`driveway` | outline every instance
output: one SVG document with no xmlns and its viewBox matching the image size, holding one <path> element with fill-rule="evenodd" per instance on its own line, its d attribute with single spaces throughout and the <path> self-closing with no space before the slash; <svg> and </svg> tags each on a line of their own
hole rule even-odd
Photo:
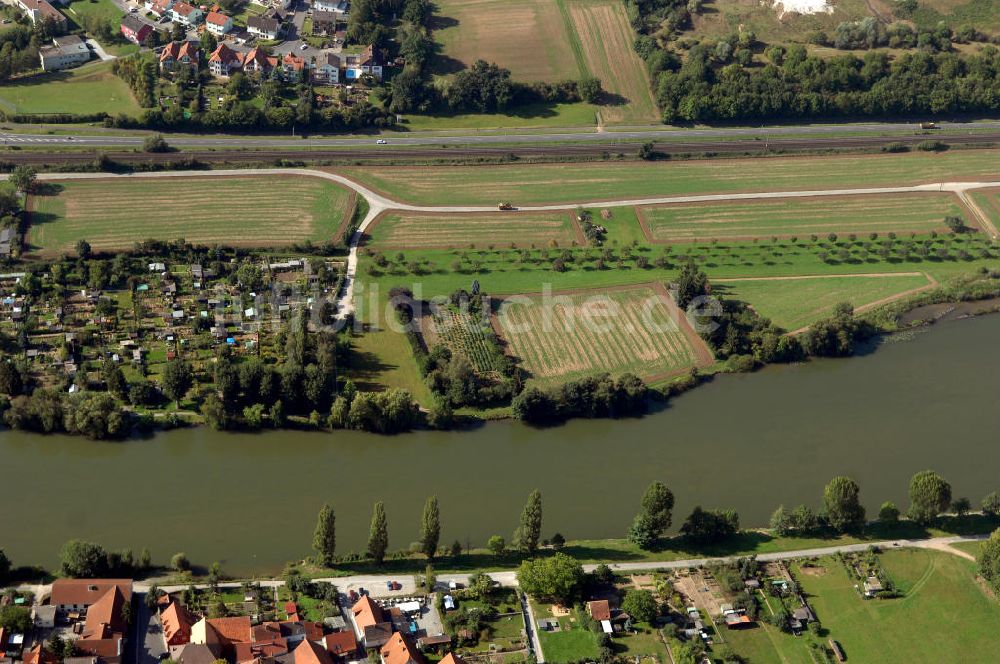
<svg viewBox="0 0 1000 664">
<path fill-rule="evenodd" d="M 86 43 L 100 59 L 103 62 L 109 61 L 117 59 L 117 56 L 109 55 L 95 39 L 87 39 Z"/>
</svg>

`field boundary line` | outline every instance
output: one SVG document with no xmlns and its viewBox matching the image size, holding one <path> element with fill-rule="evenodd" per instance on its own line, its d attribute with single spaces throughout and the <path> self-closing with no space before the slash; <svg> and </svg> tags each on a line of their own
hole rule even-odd
<svg viewBox="0 0 1000 664">
<path fill-rule="evenodd" d="M 1000 233 L 990 217 L 981 209 L 976 201 L 964 191 L 956 192 L 959 199 L 978 221 L 982 229 L 988 233 L 993 239 L 997 239 Z"/>
<path fill-rule="evenodd" d="M 556 0 L 556 1 L 570 44 L 579 72 L 581 78 L 592 77 L 593 75 L 586 63 L 581 40 L 571 16 L 565 0 Z"/>
<path fill-rule="evenodd" d="M 349 198 L 345 213 L 331 241 L 334 243 L 341 243 L 345 238 L 346 232 L 358 209 L 358 191 L 352 190 Z"/>
<path fill-rule="evenodd" d="M 715 283 L 727 283 L 757 281 L 811 280 L 833 278 L 888 278 L 900 276 L 922 276 L 932 279 L 925 271 L 909 271 L 907 272 L 850 273 L 822 274 L 775 276 L 743 277 L 718 278 L 710 280 Z"/>
</svg>

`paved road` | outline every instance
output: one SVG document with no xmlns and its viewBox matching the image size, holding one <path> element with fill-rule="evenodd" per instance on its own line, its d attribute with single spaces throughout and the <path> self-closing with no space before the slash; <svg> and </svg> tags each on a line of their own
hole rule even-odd
<svg viewBox="0 0 1000 664">
<path fill-rule="evenodd" d="M 422 206 L 396 201 L 353 180 L 338 174 L 310 169 L 222 169 L 211 171 L 169 171 L 129 174 L 85 173 L 43 173 L 38 176 L 40 180 L 74 180 L 124 178 L 144 178 L 213 177 L 257 175 L 288 175 L 293 173 L 330 180 L 354 190 L 369 202 L 369 211 L 350 240 L 344 281 L 338 299 L 337 318 L 342 319 L 355 311 L 353 296 L 358 262 L 358 248 L 366 230 L 381 213 L 390 209 L 443 214 L 477 212 L 493 212 L 497 208 L 490 206 Z M 784 198 L 890 194 L 943 191 L 955 193 L 963 197 L 967 191 L 982 188 L 1000 187 L 1000 181 L 988 182 L 947 182 L 897 187 L 761 192 L 657 197 L 603 201 L 579 201 L 550 205 L 528 206 L 516 208 L 521 211 L 547 211 L 570 210 L 582 207 L 629 207 L 638 205 L 771 199 Z M 980 220 L 986 230 L 995 240 L 998 236 L 998 230 L 987 217 L 981 216 Z"/>
<path fill-rule="evenodd" d="M 566 143 L 596 141 L 603 142 L 649 140 L 663 141 L 675 139 L 745 137 L 767 138 L 786 136 L 831 136 L 839 134 L 883 134 L 889 132 L 919 131 L 917 123 L 894 122 L 826 125 L 791 125 L 752 127 L 692 128 L 675 129 L 659 126 L 598 132 L 596 128 L 538 133 L 492 133 L 484 135 L 469 135 L 441 136 L 430 132 L 411 135 L 388 133 L 384 135 L 389 144 L 381 147 L 390 154 L 393 146 L 446 145 L 475 145 L 505 143 Z M 371 146 L 375 141 L 374 137 L 319 138 L 296 139 L 252 136 L 230 137 L 178 137 L 169 137 L 169 143 L 178 147 L 297 147 L 332 147 Z M 84 135 L 16 134 L 0 134 L 0 139 L 11 144 L 29 144 L 41 142 L 56 144 L 102 146 L 140 146 L 145 135 Z M 980 130 L 1000 130 L 1000 121 L 968 122 L 939 122 L 940 129 L 935 133 L 928 132 L 929 137 Z"/>
<path fill-rule="evenodd" d="M 134 631 L 127 654 L 128 664 L 157 664 L 161 661 L 161 657 L 167 652 L 162 631 L 162 626 L 155 613 L 150 611 L 146 605 L 146 589 L 135 594 L 134 605 L 136 609 L 136 618 L 134 622 Z"/>
</svg>

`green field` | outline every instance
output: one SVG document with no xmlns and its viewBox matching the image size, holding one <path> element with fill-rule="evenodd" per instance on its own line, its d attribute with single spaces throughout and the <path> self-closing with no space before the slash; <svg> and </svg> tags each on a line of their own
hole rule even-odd
<svg viewBox="0 0 1000 664">
<path fill-rule="evenodd" d="M 124 14 L 120 8 L 111 0 L 74 0 L 65 7 L 64 12 L 71 19 L 79 25 L 83 26 L 86 19 L 99 20 L 108 23 L 118 23 Z"/>
<path fill-rule="evenodd" d="M 751 664 L 815 664 L 804 639 L 794 637 L 762 621 L 756 628 L 743 630 L 729 630 L 725 632 L 724 638 L 733 651 L 746 659 Z M 766 607 L 763 615 L 767 615 Z"/>
<path fill-rule="evenodd" d="M 947 216 L 957 216 L 964 219 L 967 226 L 975 222 L 965 211 L 957 198 L 952 194 L 914 193 L 858 196 L 771 199 L 714 203 L 687 203 L 642 207 L 640 211 L 653 242 L 674 242 L 711 239 L 722 240 L 797 236 L 803 239 L 813 234 L 825 236 L 830 232 L 843 235 L 854 234 L 865 237 L 870 233 L 948 232 L 943 220 Z"/>
<path fill-rule="evenodd" d="M 85 238 L 96 251 L 124 250 L 143 239 L 175 240 L 181 238 L 193 243 L 269 247 L 307 241 L 318 243 L 333 241 L 352 211 L 353 194 L 336 184 L 317 178 L 279 176 L 241 177 L 227 178 L 176 177 L 166 178 L 66 181 L 54 185 L 58 193 L 33 196 L 29 243 L 33 249 L 47 255 L 72 252 L 77 241 Z"/>
<path fill-rule="evenodd" d="M 939 154 L 917 153 L 863 156 L 856 155 L 783 157 L 751 160 L 715 160 L 672 162 L 617 162 L 577 164 L 521 164 L 494 166 L 394 166 L 348 167 L 332 169 L 403 202 L 414 204 L 489 205 L 508 200 L 517 205 L 613 200 L 625 198 L 758 191 L 772 191 L 914 185 L 928 182 L 974 180 L 997 178 L 1000 150 L 969 150 Z"/>
<path fill-rule="evenodd" d="M 1000 605 L 977 585 L 974 576 L 974 564 L 955 555 L 928 550 L 904 549 L 886 552 L 880 558 L 882 565 L 897 585 L 906 590 L 905 598 L 889 600 L 863 600 L 854 588 L 855 581 L 835 559 L 825 558 L 821 560 L 827 571 L 822 576 L 798 574 L 801 585 L 823 625 L 842 646 L 850 663 L 885 662 L 885 654 L 892 653 L 892 661 L 913 663 L 968 662 L 989 661 L 984 655 L 995 651 L 1000 630 Z"/>
<path fill-rule="evenodd" d="M 404 115 L 399 126 L 409 131 L 426 131 L 460 129 L 477 129 L 484 130 L 510 128 L 545 128 L 588 127 L 596 125 L 596 107 L 590 104 L 580 102 L 576 103 L 538 103 L 521 105 L 502 113 L 443 113 L 432 115 Z"/>
<path fill-rule="evenodd" d="M 835 276 L 815 278 L 757 279 L 714 282 L 713 291 L 726 297 L 745 301 L 751 304 L 758 313 L 786 330 L 797 330 L 831 314 L 838 303 L 848 302 L 856 308 L 931 285 L 931 281 L 924 274 L 913 273 L 904 275 L 862 277 L 848 276 Z"/>
<path fill-rule="evenodd" d="M 645 377 L 661 377 L 711 363 L 711 354 L 680 314 L 664 290 L 651 287 L 642 287 L 617 290 L 581 292 L 542 298 L 513 297 L 502 302 L 496 315 L 500 332 L 510 352 L 536 380 L 545 381 L 604 372 L 616 374 L 631 373 Z"/>
<path fill-rule="evenodd" d="M 370 238 L 364 243 L 373 249 L 402 248 L 409 249 L 432 248 L 484 248 L 517 246 L 530 247 L 560 246 L 564 247 L 585 243 L 585 239 L 574 222 L 572 214 L 568 211 L 548 212 L 501 212 L 458 214 L 441 214 L 395 211 L 384 214 L 368 232 Z"/>
<path fill-rule="evenodd" d="M 137 114 L 140 110 L 126 83 L 111 72 L 111 63 L 91 63 L 75 69 L 38 75 L 33 77 L 6 82 L 0 89 L 0 107 L 10 112 L 33 114 L 65 113 L 86 114 L 105 112 L 111 114 Z"/>
</svg>

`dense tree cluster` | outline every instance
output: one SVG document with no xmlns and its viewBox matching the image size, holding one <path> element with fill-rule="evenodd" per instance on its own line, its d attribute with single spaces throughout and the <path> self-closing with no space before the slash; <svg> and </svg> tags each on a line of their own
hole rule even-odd
<svg viewBox="0 0 1000 664">
<path fill-rule="evenodd" d="M 691 26 L 691 13 L 701 10 L 699 0 L 626 0 L 633 26 L 639 34 L 634 47 L 647 64 L 664 121 L 713 121 L 844 116 L 865 116 L 981 112 L 1000 110 L 1000 99 L 995 92 L 1000 81 L 1000 51 L 988 46 L 971 55 L 952 51 L 951 42 L 985 39 L 975 28 L 965 28 L 954 34 L 947 26 L 914 29 L 901 21 L 887 26 L 874 17 L 840 24 L 831 38 L 821 32 L 810 35 L 811 42 L 843 49 L 872 49 L 882 47 L 917 50 L 891 58 L 885 51 L 871 51 L 860 58 L 850 53 L 826 59 L 808 54 L 804 44 L 761 46 L 751 30 L 716 41 L 674 42 L 670 37 Z M 673 47 L 688 48 L 682 58 Z M 763 50 L 764 64 L 755 55 Z"/>
<path fill-rule="evenodd" d="M 817 322 L 800 336 L 800 341 L 803 351 L 810 356 L 827 357 L 844 357 L 853 354 L 858 341 L 871 337 L 875 330 L 870 324 L 853 316 L 853 307 L 849 304 L 843 303 L 836 306 L 833 316 Z"/>
<path fill-rule="evenodd" d="M 565 383 L 548 389 L 529 387 L 512 400 L 512 413 L 518 419 L 533 423 L 557 422 L 575 417 L 599 418 L 636 416 L 647 411 L 648 388 L 643 381 L 633 374 L 627 374 L 614 378 L 608 374 L 600 374 Z"/>
<path fill-rule="evenodd" d="M 568 606 L 577 598 L 585 580 L 585 576 L 581 564 L 564 553 L 557 553 L 548 557 L 524 561 L 520 566 L 517 573 L 518 584 L 525 593 L 544 600 L 554 600 Z"/>
<path fill-rule="evenodd" d="M 32 29 L 31 26 L 19 23 L 0 33 L 0 82 L 4 82 L 21 73 L 33 70 L 40 66 L 38 54 L 38 50 L 48 36 L 45 29 Z"/>
<path fill-rule="evenodd" d="M 710 544 L 718 542 L 732 536 L 739 532 L 739 516 L 735 510 L 706 510 L 697 505 L 681 527 L 680 533 L 696 544 Z"/>
<path fill-rule="evenodd" d="M 643 549 L 649 549 L 654 545 L 663 532 L 669 528 L 672 522 L 672 510 L 674 506 L 674 497 L 672 493 L 662 482 L 657 481 L 650 484 L 643 496 L 641 503 L 641 509 L 634 519 L 628 531 L 628 540 Z"/>
</svg>

